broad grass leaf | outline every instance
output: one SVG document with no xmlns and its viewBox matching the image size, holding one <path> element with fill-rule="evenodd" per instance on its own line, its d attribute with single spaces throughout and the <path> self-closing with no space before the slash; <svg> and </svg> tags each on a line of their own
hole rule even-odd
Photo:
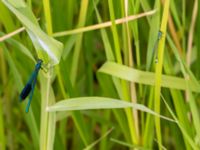
<svg viewBox="0 0 200 150">
<path fill-rule="evenodd" d="M 30 8 L 26 5 L 25 4 L 23 0 L 8 0 L 10 1 L 3 0 L 3 3 L 9 8 L 11 12 L 17 16 L 17 17 L 25 27 L 35 47 L 39 58 L 44 60 L 46 63 L 49 62 L 53 65 L 58 64 L 62 53 L 63 48 L 63 44 L 59 42 L 51 37 L 50 37 L 41 30 L 33 13 Z"/>
<path fill-rule="evenodd" d="M 117 77 L 125 80 L 142 84 L 151 85 L 155 85 L 155 73 L 151 72 L 143 71 L 131 68 L 124 65 L 122 65 L 112 62 L 107 62 L 99 69 L 99 73 L 100 72 Z M 162 87 L 170 88 L 174 89 L 185 90 L 187 89 L 187 84 L 185 79 L 184 78 L 174 77 L 175 76 L 162 75 L 162 79 L 161 84 Z M 191 91 L 200 93 L 200 85 L 195 83 L 193 80 L 189 80 L 188 83 L 191 90 Z"/>
<path fill-rule="evenodd" d="M 155 116 L 168 120 L 173 122 L 173 120 L 169 118 L 162 116 L 156 113 L 150 109 L 143 105 L 139 104 L 135 104 L 128 102 L 122 100 L 109 98 L 105 97 L 76 97 L 78 98 L 73 98 L 65 100 L 62 100 L 51 106 L 47 107 L 47 111 L 51 112 L 64 111 L 84 110 L 103 109 L 109 109 L 124 108 L 128 108 L 133 107 L 131 108 L 139 110 L 145 112 L 146 112 Z"/>
</svg>

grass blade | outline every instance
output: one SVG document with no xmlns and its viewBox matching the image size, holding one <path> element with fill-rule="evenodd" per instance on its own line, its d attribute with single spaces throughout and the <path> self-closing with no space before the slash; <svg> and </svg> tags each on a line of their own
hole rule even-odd
<svg viewBox="0 0 200 150">
<path fill-rule="evenodd" d="M 29 7 L 21 0 L 8 0 L 10 1 L 3 0 L 3 2 L 18 18 L 23 24 L 25 27 L 36 48 L 39 58 L 43 59 L 46 63 L 49 61 L 50 61 L 52 65 L 54 65 L 58 63 L 60 59 L 62 53 L 63 45 L 59 42 L 48 36 L 40 29 L 36 19 L 33 14 Z M 51 58 L 50 59 L 50 60 L 47 59 Z"/>
<path fill-rule="evenodd" d="M 47 111 L 49 112 L 62 111 L 81 110 L 99 109 L 103 109 L 122 108 L 126 108 L 131 107 L 134 109 L 135 109 L 146 112 L 155 116 L 158 117 L 174 122 L 172 119 L 159 115 L 150 109 L 143 105 L 139 104 L 135 104 L 128 102 L 116 99 L 109 98 L 103 97 L 76 97 L 78 98 L 73 98 L 66 100 L 62 100 L 53 105 L 46 108 Z"/>
<path fill-rule="evenodd" d="M 91 144 L 82 150 L 90 150 L 91 149 L 103 139 L 106 137 L 112 132 L 114 128 L 112 128 L 109 130 L 103 135 L 98 139 Z"/>
<path fill-rule="evenodd" d="M 122 65 L 112 62 L 106 62 L 98 71 L 98 72 L 103 73 L 117 77 L 125 80 L 142 84 L 151 85 L 155 85 L 155 73 L 151 72 L 143 71 L 131 68 L 124 65 Z M 183 78 L 175 77 L 166 75 L 162 75 L 162 77 L 161 86 L 163 87 L 182 90 L 187 90 L 187 83 L 185 79 Z M 195 82 L 191 80 L 189 80 L 189 86 L 192 91 L 200 93 L 200 85 Z"/>
</svg>

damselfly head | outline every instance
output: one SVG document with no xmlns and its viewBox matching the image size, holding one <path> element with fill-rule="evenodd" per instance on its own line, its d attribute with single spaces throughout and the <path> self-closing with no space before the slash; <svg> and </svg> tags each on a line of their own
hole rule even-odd
<svg viewBox="0 0 200 150">
<path fill-rule="evenodd" d="M 42 64 L 43 62 L 43 60 L 39 59 L 37 61 L 38 64 Z"/>
<path fill-rule="evenodd" d="M 42 65 L 43 61 L 40 59 L 38 59 L 37 64 L 35 66 L 36 69 L 40 69 Z"/>
<path fill-rule="evenodd" d="M 46 74 L 51 68 L 52 70 L 53 66 L 52 67 L 50 63 L 43 64 L 45 63 L 43 63 L 41 67 L 41 68 Z"/>
</svg>

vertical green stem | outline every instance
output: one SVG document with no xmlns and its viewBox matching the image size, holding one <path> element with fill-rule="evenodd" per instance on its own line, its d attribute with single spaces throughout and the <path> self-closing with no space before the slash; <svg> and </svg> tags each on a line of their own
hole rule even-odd
<svg viewBox="0 0 200 150">
<path fill-rule="evenodd" d="M 3 102 L 0 96 L 0 148 L 1 150 L 5 150 L 6 149 L 5 145 L 6 147 L 5 139 L 5 135 L 3 134 L 5 134 L 4 130 L 4 126 L 3 111 L 2 102 Z"/>
<path fill-rule="evenodd" d="M 135 33 L 136 31 L 135 35 L 133 35 L 136 42 L 135 46 L 136 48 L 136 57 L 137 65 L 139 68 L 141 64 L 140 63 L 140 55 L 139 40 L 138 29 L 138 25 L 136 21 L 135 23 Z M 135 125 L 136 131 L 138 138 L 140 138 L 139 123 L 138 112 L 137 110 L 133 110 L 133 114 L 135 121 Z M 130 86 L 131 88 L 131 100 L 133 103 L 137 103 L 137 96 L 135 83 L 132 82 Z M 139 9 L 139 0 L 136 0 L 135 6 L 134 6 L 136 11 L 133 12 L 136 13 L 137 13 Z M 133 56 L 132 56 L 132 60 L 128 60 L 130 64 L 129 65 L 133 67 L 134 65 L 134 61 Z M 131 48 L 129 51 L 129 55 L 130 55 L 133 55 L 132 54 L 132 50 Z M 139 91 L 142 91 L 140 84 L 139 86 Z M 128 15 L 128 7 L 127 9 L 127 17 Z M 128 28 L 129 26 L 127 26 L 127 30 Z M 131 41 L 130 39 L 130 43 L 131 45 Z M 131 56 L 130 57 L 130 59 L 131 59 Z M 127 24 L 128 25 L 128 21 Z M 129 30 L 128 32 L 130 32 Z"/>
<path fill-rule="evenodd" d="M 46 110 L 46 109 L 50 104 L 54 103 L 54 98 L 52 98 L 52 95 L 53 91 L 50 92 L 51 86 L 51 75 L 50 71 L 53 71 L 50 69 L 47 74 L 42 74 L 41 77 L 42 78 L 41 81 L 42 100 L 41 111 L 41 119 L 40 138 L 40 149 L 43 150 L 53 150 L 54 146 L 55 128 L 56 121 L 55 120 L 55 113 L 48 113 Z M 50 1 L 48 0 L 43 0 L 43 6 L 46 24 L 47 34 L 50 35 L 53 33 L 52 22 L 51 18 Z M 50 94 L 51 92 L 51 96 L 50 98 Z M 49 66 L 47 67 L 52 67 L 50 66 Z"/>
<path fill-rule="evenodd" d="M 129 29 L 129 25 L 128 22 L 126 22 L 123 27 L 124 27 L 124 30 L 123 31 L 125 35 L 125 41 L 124 39 L 125 44 L 124 42 L 125 48 L 127 50 L 125 50 L 128 55 L 128 61 L 126 61 L 128 66 L 133 67 L 134 65 L 133 61 L 133 57 L 131 41 L 132 40 L 131 37 L 131 33 Z M 132 81 L 129 85 L 130 89 L 130 94 L 131 100 L 133 103 L 137 103 L 137 101 L 136 90 L 135 85 Z M 138 116 L 138 112 L 137 110 L 133 110 L 133 112 L 134 124 L 137 137 L 139 138 L 139 129 L 138 122 L 139 124 Z M 124 12 L 123 16 L 128 17 L 128 14 L 129 4 L 128 0 L 124 0 L 126 1 L 121 1 L 122 5 L 123 12 Z M 124 6 L 124 10 L 123 8 Z"/>
<path fill-rule="evenodd" d="M 52 24 L 51 14 L 50 5 L 50 1 L 48 0 L 43 0 L 43 6 L 45 18 L 46 26 L 47 33 L 50 35 L 53 33 Z"/>
<path fill-rule="evenodd" d="M 185 53 L 186 49 L 186 39 L 185 35 L 186 23 L 186 0 L 182 0 L 182 24 L 183 28 L 182 33 L 183 31 L 182 36 L 183 34 L 182 41 L 182 46 Z"/>
<path fill-rule="evenodd" d="M 40 150 L 47 150 L 47 145 L 48 133 L 47 135 L 48 131 L 48 126 L 49 114 L 46 110 L 46 108 L 48 105 L 49 94 L 50 80 L 51 79 L 47 78 L 46 77 L 43 73 L 41 76 L 41 92 L 42 96 L 41 113 L 41 117 L 40 134 Z"/>
<path fill-rule="evenodd" d="M 113 6 L 113 2 L 112 0 L 108 0 L 109 6 L 110 14 L 112 25 L 111 29 L 112 31 L 114 42 L 114 47 L 116 59 L 118 63 L 122 64 L 122 60 L 120 50 L 119 39 L 116 26 L 115 19 L 114 11 Z"/>
<path fill-rule="evenodd" d="M 108 0 L 109 8 L 110 12 L 110 16 L 112 24 L 111 28 L 113 36 L 114 42 L 114 46 L 115 54 L 117 62 L 117 63 L 122 64 L 122 58 L 120 50 L 119 37 L 118 35 L 116 26 L 115 21 L 115 16 L 114 11 L 113 2 L 112 0 Z M 131 109 L 125 109 L 125 111 L 127 118 L 130 131 L 132 142 L 132 143 L 137 144 L 138 144 L 138 138 L 136 133 L 134 121 Z M 126 81 L 122 80 L 121 83 L 123 96 L 121 98 L 125 100 L 130 101 L 130 96 L 128 88 Z"/>
<path fill-rule="evenodd" d="M 72 84 L 74 87 L 74 83 L 75 85 L 77 75 L 79 58 L 81 50 L 81 46 L 83 35 L 83 33 L 81 33 L 77 35 L 77 38 L 75 46 L 74 51 L 72 62 L 71 74 L 70 79 L 72 80 Z M 82 2 L 81 0 L 81 5 L 79 17 L 78 27 L 83 27 L 85 24 L 87 15 L 87 11 L 89 2 L 89 0 L 83 0 Z"/>
<path fill-rule="evenodd" d="M 162 36 L 160 40 L 159 39 L 158 48 L 158 62 L 156 64 L 155 88 L 155 99 L 154 108 L 155 112 L 160 113 L 160 101 L 161 85 L 162 77 L 161 79 L 162 73 L 163 62 L 164 52 L 165 41 L 166 35 L 167 23 L 168 19 L 169 9 L 170 0 L 165 0 L 164 9 L 163 13 L 161 26 L 160 31 L 162 32 Z M 162 148 L 162 140 L 161 133 L 160 118 L 156 117 L 158 118 L 155 118 L 156 131 L 157 139 L 158 137 L 159 149 L 161 150 Z"/>
<path fill-rule="evenodd" d="M 0 90 L 0 150 L 6 150 L 5 135 L 4 129 L 4 125 L 3 110 L 3 101 L 1 96 L 2 92 L 1 94 L 1 88 Z M 2 82 L 4 86 L 7 81 L 6 70 L 5 61 L 2 48 L 0 46 L 0 65 L 1 75 L 2 81 L 1 79 L 0 82 L 1 84 L 1 80 Z"/>
</svg>

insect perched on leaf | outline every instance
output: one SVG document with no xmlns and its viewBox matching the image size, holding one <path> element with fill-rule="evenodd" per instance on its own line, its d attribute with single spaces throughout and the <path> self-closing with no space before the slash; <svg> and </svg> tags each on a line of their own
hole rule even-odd
<svg viewBox="0 0 200 150">
<path fill-rule="evenodd" d="M 29 80 L 26 84 L 21 93 L 19 97 L 20 101 L 20 102 L 24 101 L 29 94 L 30 94 L 28 103 L 26 107 L 26 112 L 30 111 L 29 110 L 30 105 L 32 100 L 34 90 L 36 83 L 37 78 L 39 70 L 41 69 L 42 63 L 43 62 L 40 58 L 37 62 L 37 65 L 36 63 L 35 68 Z"/>
<path fill-rule="evenodd" d="M 162 31 L 159 31 L 157 37 L 157 39 L 154 46 L 153 51 L 155 55 L 155 63 L 158 63 L 158 52 L 157 47 L 158 49 L 158 44 L 160 40 L 161 39 L 163 34 Z"/>
</svg>

